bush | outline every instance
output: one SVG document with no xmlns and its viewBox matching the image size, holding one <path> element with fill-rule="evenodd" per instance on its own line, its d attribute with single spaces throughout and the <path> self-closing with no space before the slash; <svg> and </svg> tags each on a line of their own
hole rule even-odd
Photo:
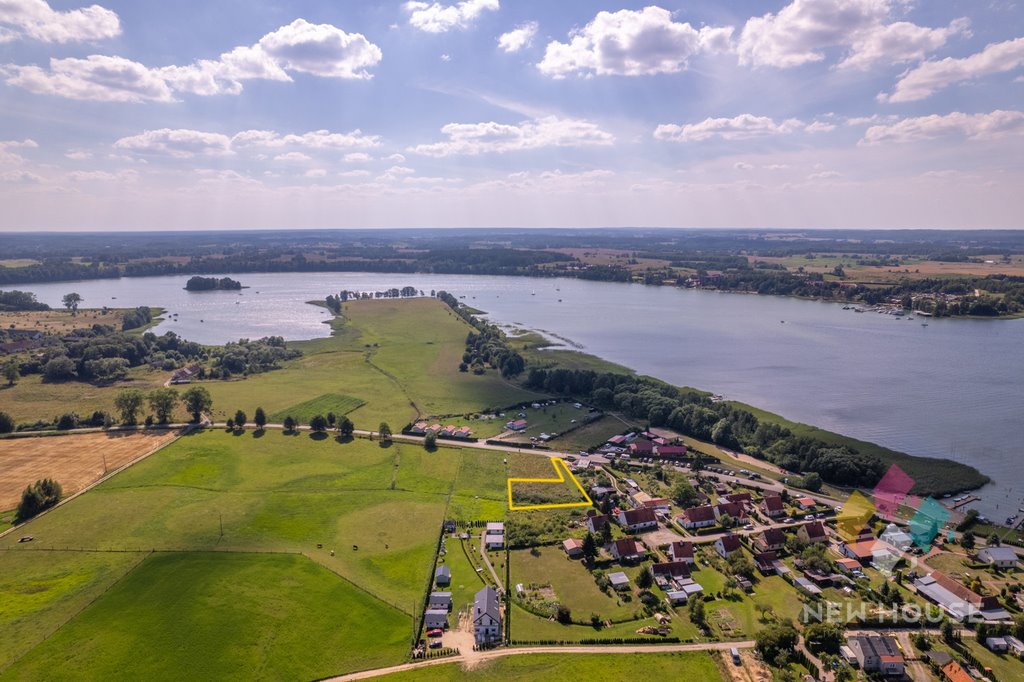
<svg viewBox="0 0 1024 682">
<path fill-rule="evenodd" d="M 36 481 L 33 485 L 26 488 L 23 494 L 15 515 L 15 523 L 22 523 L 57 504 L 60 500 L 62 495 L 62 489 L 59 483 L 52 479 L 43 479 Z"/>
<path fill-rule="evenodd" d="M 14 431 L 15 425 L 14 421 L 8 413 L 0 411 L 0 433 L 9 433 Z"/>
<path fill-rule="evenodd" d="M 568 625 L 572 622 L 570 609 L 564 605 L 559 604 L 556 611 L 556 618 L 558 621 L 560 623 Z"/>
<path fill-rule="evenodd" d="M 68 430 L 76 428 L 78 426 L 79 420 L 78 415 L 74 413 L 65 413 L 58 418 L 56 422 L 56 428 L 59 430 Z"/>
</svg>

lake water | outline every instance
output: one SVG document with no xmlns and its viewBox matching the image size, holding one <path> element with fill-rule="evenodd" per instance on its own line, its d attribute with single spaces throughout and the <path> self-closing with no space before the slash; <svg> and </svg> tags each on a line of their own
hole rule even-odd
<svg viewBox="0 0 1024 682">
<path fill-rule="evenodd" d="M 427 291 L 445 289 L 487 313 L 493 322 L 544 331 L 569 339 L 585 351 L 673 383 L 713 391 L 801 421 L 917 455 L 946 457 L 972 464 L 997 481 L 984 490 L 980 511 L 1002 520 L 1024 495 L 1024 468 L 1019 455 L 1024 409 L 1024 320 L 1000 321 L 935 319 L 900 318 L 872 313 L 856 314 L 833 303 L 566 279 L 546 280 L 507 277 L 349 273 L 236 274 L 247 288 L 240 292 L 186 292 L 182 276 L 85 281 L 21 286 L 55 307 L 63 294 L 74 290 L 84 296 L 84 307 L 157 305 L 179 315 L 160 324 L 156 332 L 172 330 L 188 339 L 209 344 L 276 334 L 291 340 L 328 336 L 327 310 L 303 303 L 342 290 L 372 291 L 409 285 Z"/>
</svg>

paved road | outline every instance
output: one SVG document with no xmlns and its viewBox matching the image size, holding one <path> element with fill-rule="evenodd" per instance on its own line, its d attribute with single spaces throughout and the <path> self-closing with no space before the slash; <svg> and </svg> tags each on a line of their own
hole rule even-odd
<svg viewBox="0 0 1024 682">
<path fill-rule="evenodd" d="M 586 646 L 559 646 L 502 648 L 457 656 L 410 663 L 349 674 L 329 679 L 338 681 L 367 679 L 394 673 L 442 664 L 471 662 L 474 664 L 514 655 L 543 654 L 580 654 L 669 653 L 703 651 L 726 651 L 731 648 L 748 649 L 754 647 L 754 640 L 735 642 L 723 642 L 695 644 L 661 645 Z"/>
</svg>

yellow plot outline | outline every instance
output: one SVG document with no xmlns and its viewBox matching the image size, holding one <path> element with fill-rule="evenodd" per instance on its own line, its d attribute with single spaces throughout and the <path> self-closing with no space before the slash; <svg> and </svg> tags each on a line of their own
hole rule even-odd
<svg viewBox="0 0 1024 682">
<path fill-rule="evenodd" d="M 554 478 L 508 478 L 507 482 L 509 506 L 509 510 L 528 510 L 562 508 L 566 508 L 586 506 L 592 506 L 593 502 L 580 483 L 569 469 L 565 461 L 558 457 L 551 457 L 550 461 L 558 477 Z M 565 478 L 562 469 L 567 473 L 586 501 L 584 502 L 556 503 L 533 505 L 515 505 L 513 501 L 512 486 L 513 482 L 532 483 L 565 483 Z M 562 468 L 561 470 L 558 465 L 560 461 Z"/>
</svg>

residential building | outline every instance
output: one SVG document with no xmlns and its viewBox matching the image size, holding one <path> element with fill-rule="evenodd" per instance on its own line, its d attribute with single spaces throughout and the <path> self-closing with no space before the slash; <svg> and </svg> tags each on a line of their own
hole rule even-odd
<svg viewBox="0 0 1024 682">
<path fill-rule="evenodd" d="M 1018 658 L 1024 658 L 1024 642 L 1017 638 L 1011 635 L 1008 635 L 1004 637 L 1007 644 L 1008 652 L 1011 653 Z"/>
<path fill-rule="evenodd" d="M 815 521 L 804 525 L 799 528 L 797 532 L 798 537 L 805 542 L 810 543 L 819 543 L 828 542 L 828 537 L 824 525 L 820 522 Z"/>
<path fill-rule="evenodd" d="M 732 534 L 728 534 L 719 538 L 715 543 L 715 549 L 718 554 L 724 558 L 727 558 L 737 551 L 741 551 L 741 545 L 739 536 Z"/>
<path fill-rule="evenodd" d="M 493 587 L 487 586 L 476 593 L 473 611 L 473 622 L 476 644 L 485 645 L 500 642 L 502 630 L 502 622 L 499 596 Z"/>
<path fill-rule="evenodd" d="M 660 512 L 667 513 L 671 511 L 672 501 L 665 498 L 652 498 L 643 502 L 642 506 L 649 509 L 652 509 L 656 512 Z"/>
<path fill-rule="evenodd" d="M 445 609 L 432 609 L 425 610 L 424 619 L 424 626 L 427 630 L 440 629 L 446 629 L 448 625 L 449 610 Z"/>
<path fill-rule="evenodd" d="M 525 430 L 527 427 L 527 419 L 518 419 L 516 420 L 507 422 L 505 427 L 509 430 L 520 432 Z"/>
<path fill-rule="evenodd" d="M 755 565 L 760 572 L 765 575 L 771 575 L 776 573 L 775 564 L 777 560 L 777 555 L 772 551 L 758 552 L 754 556 L 754 561 Z"/>
<path fill-rule="evenodd" d="M 1011 547 L 986 547 L 978 551 L 977 555 L 980 561 L 991 565 L 997 568 L 1012 568 L 1016 566 L 1018 562 L 1018 557 L 1015 550 Z"/>
<path fill-rule="evenodd" d="M 621 510 L 618 515 L 618 523 L 625 529 L 634 532 L 658 528 L 658 523 L 656 515 L 653 509 L 644 508 L 629 510 Z"/>
<path fill-rule="evenodd" d="M 701 506 L 688 508 L 684 510 L 682 515 L 677 520 L 686 530 L 696 529 L 713 526 L 716 522 L 716 516 L 713 509 L 710 505 L 703 505 Z"/>
<path fill-rule="evenodd" d="M 966 618 L 979 616 L 988 621 L 1006 620 L 1010 617 L 1008 612 L 1002 608 L 996 595 L 981 596 L 961 583 L 938 571 L 934 571 L 928 575 L 918 578 L 913 583 L 917 593 L 936 604 L 955 620 L 962 620 Z"/>
<path fill-rule="evenodd" d="M 904 674 L 905 663 L 904 658 L 898 647 L 894 638 L 887 636 L 873 636 L 854 636 L 848 638 L 847 645 L 853 651 L 862 670 L 868 673 L 877 672 L 887 676 L 900 676 Z"/>
<path fill-rule="evenodd" d="M 802 510 L 806 510 L 813 509 L 816 505 L 815 499 L 808 497 L 796 498 L 795 502 Z"/>
<path fill-rule="evenodd" d="M 765 495 L 764 499 L 760 506 L 761 513 L 770 518 L 774 518 L 785 515 L 786 512 L 784 504 L 780 496 L 776 495 Z"/>
<path fill-rule="evenodd" d="M 442 609 L 446 611 L 451 611 L 452 607 L 452 592 L 431 592 L 428 602 L 428 609 Z"/>
<path fill-rule="evenodd" d="M 747 517 L 745 506 L 739 502 L 721 502 L 713 507 L 713 511 L 716 521 L 721 520 L 722 517 L 727 515 L 734 520 L 740 520 Z"/>
<path fill-rule="evenodd" d="M 607 550 L 614 560 L 627 562 L 636 561 L 642 561 L 646 555 L 646 549 L 643 544 L 632 538 L 625 538 L 616 540 L 608 545 Z"/>
<path fill-rule="evenodd" d="M 620 591 L 629 590 L 629 580 L 625 573 L 621 572 L 614 572 L 607 575 L 613 589 Z"/>
<path fill-rule="evenodd" d="M 685 562 L 692 565 L 694 562 L 694 549 L 693 542 L 677 541 L 670 544 L 667 554 L 672 561 L 677 562 Z"/>
<path fill-rule="evenodd" d="M 645 507 L 645 503 L 653 499 L 652 496 L 641 490 L 637 489 L 630 492 L 627 497 L 630 504 L 633 508 Z"/>
<path fill-rule="evenodd" d="M 985 647 L 991 651 L 997 653 L 1004 653 L 1008 651 L 1008 644 L 1005 637 L 989 637 L 985 638 L 984 643 Z"/>
<path fill-rule="evenodd" d="M 780 528 L 768 528 L 754 537 L 753 542 L 754 546 L 762 551 L 768 551 L 775 552 L 784 549 L 786 542 L 786 535 Z"/>
<path fill-rule="evenodd" d="M 608 525 L 609 523 L 609 518 L 607 515 L 599 514 L 595 514 L 587 517 L 587 527 L 590 532 L 594 534 L 601 534 Z"/>
<path fill-rule="evenodd" d="M 688 458 L 688 448 L 683 445 L 656 444 L 654 455 L 659 458 L 672 461 L 676 461 Z"/>
<path fill-rule="evenodd" d="M 603 500 L 607 496 L 616 494 L 616 490 L 614 488 L 605 486 L 595 486 L 591 488 L 590 492 L 592 499 L 599 501 Z"/>
<path fill-rule="evenodd" d="M 653 576 L 656 578 L 660 576 L 670 580 L 679 579 L 686 579 L 690 577 L 689 563 L 681 561 L 672 561 L 652 564 L 650 569 Z"/>
<path fill-rule="evenodd" d="M 793 583 L 796 588 L 812 596 L 819 595 L 822 593 L 820 588 L 819 588 L 804 577 L 798 577 L 793 580 Z"/>
<path fill-rule="evenodd" d="M 721 501 L 733 503 L 739 503 L 745 506 L 752 504 L 752 495 L 748 492 L 742 492 L 738 493 L 732 493 L 722 496 Z"/>
<path fill-rule="evenodd" d="M 638 439 L 630 444 L 628 448 L 631 456 L 636 457 L 650 457 L 654 452 L 654 444 L 648 440 Z"/>
<path fill-rule="evenodd" d="M 974 679 L 957 661 L 953 660 L 941 668 L 944 678 L 949 682 L 974 682 Z"/>
<path fill-rule="evenodd" d="M 904 552 L 909 550 L 913 544 L 913 537 L 908 533 L 894 523 L 890 523 L 880 536 L 880 540 Z"/>
<path fill-rule="evenodd" d="M 486 550 L 499 550 L 504 548 L 504 535 L 499 533 L 486 533 L 484 539 Z"/>
<path fill-rule="evenodd" d="M 438 586 L 442 587 L 450 585 L 451 579 L 451 575 L 450 568 L 446 565 L 440 565 L 435 571 L 435 581 Z"/>
</svg>

